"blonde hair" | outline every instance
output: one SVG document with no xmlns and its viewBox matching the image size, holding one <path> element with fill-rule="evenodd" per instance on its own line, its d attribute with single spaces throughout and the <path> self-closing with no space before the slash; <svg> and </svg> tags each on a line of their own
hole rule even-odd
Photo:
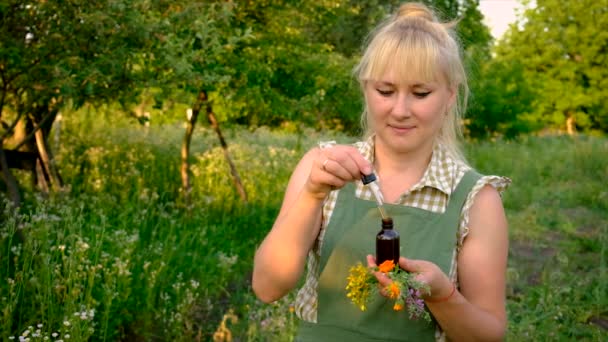
<svg viewBox="0 0 608 342">
<path fill-rule="evenodd" d="M 401 6 L 395 14 L 382 23 L 370 34 L 367 46 L 359 63 L 355 68 L 354 72 L 363 90 L 366 80 L 377 80 L 381 78 L 389 66 L 395 67 L 397 76 L 402 80 L 413 79 L 424 81 L 433 81 L 445 79 L 450 87 L 458 90 L 458 99 L 448 112 L 435 142 L 444 146 L 452 156 L 464 162 L 465 159 L 461 151 L 459 141 L 462 136 L 461 123 L 468 95 L 468 89 L 465 70 L 461 59 L 460 50 L 453 27 L 455 23 L 442 23 L 428 7 L 419 3 L 406 3 Z M 361 120 L 365 138 L 373 134 L 366 104 Z"/>
</svg>

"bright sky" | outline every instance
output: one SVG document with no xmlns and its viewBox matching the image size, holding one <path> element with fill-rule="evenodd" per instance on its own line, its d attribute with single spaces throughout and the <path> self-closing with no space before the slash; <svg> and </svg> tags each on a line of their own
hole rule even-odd
<svg viewBox="0 0 608 342">
<path fill-rule="evenodd" d="M 490 28 L 492 36 L 496 39 L 500 38 L 504 32 L 508 29 L 509 24 L 514 22 L 516 19 L 515 9 L 522 5 L 516 0 L 479 0 L 479 8 L 484 16 L 485 24 Z"/>
</svg>

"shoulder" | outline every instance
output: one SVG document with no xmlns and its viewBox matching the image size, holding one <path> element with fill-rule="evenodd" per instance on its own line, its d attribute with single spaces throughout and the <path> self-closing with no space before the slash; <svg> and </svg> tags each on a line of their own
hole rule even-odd
<svg viewBox="0 0 608 342">
<path fill-rule="evenodd" d="M 476 193 L 471 192 L 473 203 L 471 209 L 472 210 L 471 215 L 474 211 L 477 212 L 486 212 L 487 209 L 493 211 L 498 209 L 502 209 L 502 201 L 499 190 L 495 187 L 488 183 L 482 183 L 480 184 L 476 184 L 476 188 L 480 188 L 474 192 Z"/>
<path fill-rule="evenodd" d="M 475 222 L 478 215 L 488 216 L 497 215 L 504 215 L 503 205 L 501 195 L 512 182 L 509 178 L 497 176 L 482 176 L 476 183 L 469 194 L 468 202 L 470 202 L 470 221 Z"/>
<path fill-rule="evenodd" d="M 482 212 L 492 216 L 496 215 L 499 217 L 504 216 L 504 210 L 501 197 L 503 193 L 511 184 L 511 180 L 506 177 L 494 175 L 479 175 L 477 180 L 468 194 L 461 212 L 461 218 L 459 244 L 460 248 L 464 240 L 470 232 L 472 225 L 476 225 L 479 220 L 479 216 Z"/>
<path fill-rule="evenodd" d="M 479 202 L 486 199 L 490 199 L 496 196 L 499 200 L 502 194 L 510 185 L 512 180 L 507 177 L 494 175 L 483 175 L 472 169 L 469 170 L 477 174 L 477 179 L 470 191 L 467 197 L 467 203 L 465 203 L 465 208 L 469 204 L 473 204 L 473 202 Z"/>
</svg>

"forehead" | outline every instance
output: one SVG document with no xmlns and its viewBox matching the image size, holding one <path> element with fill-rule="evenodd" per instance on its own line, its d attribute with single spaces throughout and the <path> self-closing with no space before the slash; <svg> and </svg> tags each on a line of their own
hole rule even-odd
<svg viewBox="0 0 608 342">
<path fill-rule="evenodd" d="M 430 63 L 419 58 L 402 58 L 395 57 L 382 61 L 377 61 L 375 67 L 372 67 L 365 80 L 395 84 L 396 85 L 427 85 L 433 83 L 442 83 L 446 81 L 443 72 L 437 63 Z"/>
<path fill-rule="evenodd" d="M 434 76 L 441 76 L 439 75 L 434 75 L 430 77 L 425 77 L 421 75 L 409 73 L 407 74 L 401 73 L 393 68 L 388 67 L 383 74 L 377 77 L 374 77 L 368 80 L 373 84 L 392 86 L 419 87 L 437 86 L 443 82 L 443 79 L 438 79 Z"/>
<path fill-rule="evenodd" d="M 426 83 L 433 82 L 441 82 L 446 80 L 446 69 L 441 54 L 440 48 L 436 45 L 410 36 L 396 38 L 392 37 L 376 43 L 368 56 L 368 60 L 365 67 L 360 74 L 361 79 L 365 81 L 369 80 L 382 81 L 390 79 L 391 83 L 400 83 L 413 81 Z"/>
</svg>

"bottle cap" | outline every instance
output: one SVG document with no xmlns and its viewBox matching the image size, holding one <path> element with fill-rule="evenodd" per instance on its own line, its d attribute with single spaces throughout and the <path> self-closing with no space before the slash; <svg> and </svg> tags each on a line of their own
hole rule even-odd
<svg viewBox="0 0 608 342">
<path fill-rule="evenodd" d="M 373 173 L 372 173 L 368 175 L 363 175 L 362 173 L 362 177 L 361 179 L 363 184 L 366 185 L 376 180 L 377 179 L 375 174 Z"/>
</svg>

